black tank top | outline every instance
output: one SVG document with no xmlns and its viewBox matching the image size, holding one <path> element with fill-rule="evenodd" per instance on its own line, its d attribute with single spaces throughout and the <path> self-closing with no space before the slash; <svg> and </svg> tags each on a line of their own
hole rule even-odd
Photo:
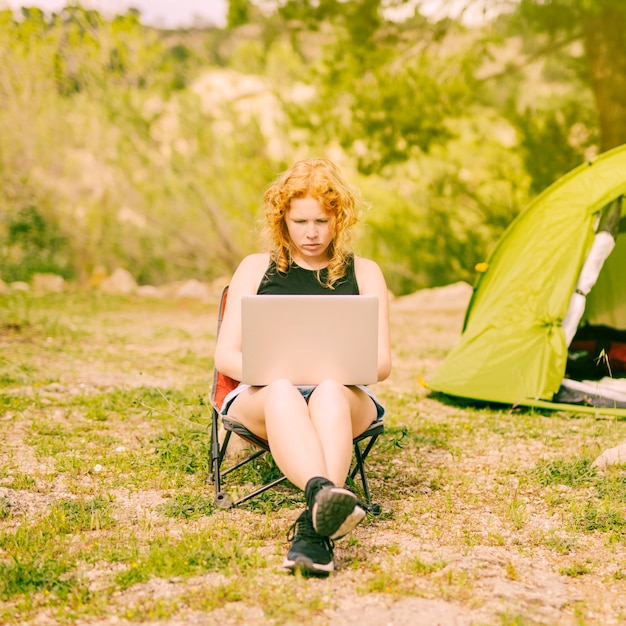
<svg viewBox="0 0 626 626">
<path fill-rule="evenodd" d="M 319 294 L 348 295 L 360 295 L 354 268 L 354 258 L 351 254 L 346 260 L 346 271 L 343 277 L 335 283 L 333 290 L 322 285 L 318 279 L 316 270 L 306 270 L 293 262 L 285 273 L 279 272 L 276 267 L 275 262 L 271 261 L 269 266 L 265 273 L 257 291 L 259 295 L 274 294 L 290 294 L 313 295 Z M 320 279 L 323 283 L 327 276 L 327 269 L 325 268 L 320 271 Z"/>
</svg>

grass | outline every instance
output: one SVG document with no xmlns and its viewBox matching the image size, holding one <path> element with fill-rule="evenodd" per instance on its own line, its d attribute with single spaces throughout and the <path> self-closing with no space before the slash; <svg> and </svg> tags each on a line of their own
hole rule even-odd
<svg viewBox="0 0 626 626">
<path fill-rule="evenodd" d="M 404 607 L 410 616 L 417 603 L 443 602 L 451 616 L 471 615 L 475 624 L 598 624 L 626 622 L 626 470 L 618 466 L 599 472 L 591 463 L 601 451 L 626 440 L 626 423 L 612 418 L 464 404 L 428 396 L 417 379 L 430 373 L 455 338 L 433 317 L 392 317 L 395 362 L 394 377 L 376 388 L 387 408 L 386 431 L 367 460 L 371 489 L 383 509 L 335 547 L 339 573 L 326 581 L 286 576 L 279 568 L 287 546 L 285 534 L 303 504 L 302 495 L 287 483 L 231 512 L 217 509 L 208 473 L 210 411 L 206 401 L 211 382 L 217 296 L 211 303 L 144 300 L 80 292 L 36 297 L 21 293 L 0 298 L 0 466 L 0 623 L 97 623 L 106 620 L 194 623 L 212 615 L 217 623 L 319 624 L 340 623 L 341 610 L 360 610 L 362 624 L 389 622 L 379 607 Z M 233 494 L 276 473 L 272 461 L 259 461 L 228 481 Z"/>
</svg>

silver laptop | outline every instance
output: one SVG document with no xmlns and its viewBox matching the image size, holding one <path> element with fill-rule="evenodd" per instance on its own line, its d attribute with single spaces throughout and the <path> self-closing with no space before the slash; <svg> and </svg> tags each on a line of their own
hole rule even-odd
<svg viewBox="0 0 626 626">
<path fill-rule="evenodd" d="M 286 378 L 296 385 L 313 385 L 330 378 L 346 385 L 357 384 L 371 384 L 377 382 L 378 318 L 378 298 L 374 296 L 346 295 L 254 295 L 242 297 L 242 339 L 243 369 L 242 382 L 253 385 L 266 385 L 279 378 Z"/>
</svg>

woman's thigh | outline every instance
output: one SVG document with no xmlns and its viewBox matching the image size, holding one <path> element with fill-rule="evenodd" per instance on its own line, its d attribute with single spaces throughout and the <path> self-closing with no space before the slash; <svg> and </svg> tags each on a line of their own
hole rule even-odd
<svg viewBox="0 0 626 626">
<path fill-rule="evenodd" d="M 350 386 L 348 387 L 338 384 L 336 386 L 323 383 L 313 391 L 309 400 L 309 405 L 313 412 L 319 406 L 323 412 L 325 403 L 334 401 L 334 394 L 340 393 L 347 402 L 349 409 L 353 438 L 364 432 L 377 417 L 377 409 L 373 401 L 367 393 L 357 387 Z"/>
<path fill-rule="evenodd" d="M 249 387 L 240 393 L 232 402 L 228 410 L 228 417 L 238 421 L 255 434 L 263 439 L 267 439 L 267 435 L 265 425 L 265 409 L 268 393 L 267 387 Z"/>
<path fill-rule="evenodd" d="M 287 381 L 281 380 L 264 387 L 250 387 L 241 392 L 232 403 L 228 410 L 228 416 L 238 421 L 258 436 L 267 440 L 266 416 L 274 418 L 279 425 L 282 419 L 294 418 L 298 415 L 306 417 L 308 413 L 307 405 L 298 388 L 292 385 Z"/>
</svg>

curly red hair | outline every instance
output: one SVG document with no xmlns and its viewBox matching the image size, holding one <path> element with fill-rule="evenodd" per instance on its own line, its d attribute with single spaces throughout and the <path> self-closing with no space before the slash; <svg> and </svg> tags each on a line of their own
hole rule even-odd
<svg viewBox="0 0 626 626">
<path fill-rule="evenodd" d="M 332 289 L 335 283 L 344 276 L 347 258 L 351 254 L 352 228 L 358 221 L 357 210 L 357 193 L 345 180 L 339 169 L 332 161 L 322 158 L 313 158 L 297 162 L 280 176 L 266 191 L 263 197 L 265 212 L 265 224 L 264 233 L 272 244 L 272 256 L 278 270 L 283 273 L 287 272 L 291 263 L 291 241 L 288 234 L 285 216 L 290 207 L 291 200 L 310 196 L 318 200 L 322 208 L 333 218 L 334 236 L 329 248 L 329 263 L 327 267 L 328 274 L 324 286 Z"/>
</svg>

